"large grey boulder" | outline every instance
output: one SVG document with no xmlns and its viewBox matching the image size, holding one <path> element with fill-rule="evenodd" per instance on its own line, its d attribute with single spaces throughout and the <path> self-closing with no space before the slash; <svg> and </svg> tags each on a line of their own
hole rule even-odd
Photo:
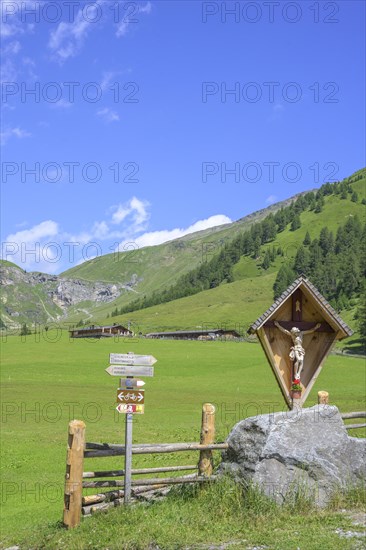
<svg viewBox="0 0 366 550">
<path fill-rule="evenodd" d="M 328 502 L 331 495 L 336 489 L 366 482 L 366 440 L 349 437 L 337 407 L 325 405 L 318 405 L 309 408 L 256 416 L 248 418 L 235 425 L 227 440 L 229 446 L 223 455 L 220 471 L 230 473 L 238 480 L 256 485 L 266 494 L 281 503 L 299 491 L 315 500 L 318 505 L 323 506 Z"/>
</svg>

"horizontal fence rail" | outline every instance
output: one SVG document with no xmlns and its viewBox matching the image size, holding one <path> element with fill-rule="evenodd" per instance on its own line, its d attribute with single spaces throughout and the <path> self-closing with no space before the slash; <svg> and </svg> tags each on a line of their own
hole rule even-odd
<svg viewBox="0 0 366 550">
<path fill-rule="evenodd" d="M 69 436 L 65 488 L 64 525 L 69 528 L 76 527 L 80 522 L 81 515 L 86 516 L 118 506 L 125 504 L 125 483 L 126 473 L 125 469 L 83 471 L 84 459 L 120 456 L 126 456 L 126 446 L 119 444 L 85 442 L 85 423 L 76 420 L 69 423 Z M 196 464 L 131 469 L 131 475 L 153 476 L 128 480 L 131 485 L 131 494 L 137 499 L 147 500 L 160 498 L 174 485 L 197 483 L 201 484 L 217 480 L 217 476 L 213 474 L 213 450 L 227 450 L 228 443 L 214 443 L 215 427 L 215 407 L 211 404 L 205 403 L 202 409 L 202 414 L 200 442 L 139 444 L 132 445 L 132 454 L 154 454 L 199 451 L 199 457 Z M 153 474 L 158 474 L 195 471 L 196 472 L 170 477 L 154 477 Z M 83 489 L 103 489 L 94 495 L 83 495 Z M 103 488 L 115 488 L 110 491 L 104 491 Z"/>
<path fill-rule="evenodd" d="M 228 443 L 222 443 L 202 444 L 191 442 L 193 443 L 173 443 L 132 445 L 132 454 L 146 454 L 169 453 L 189 451 L 223 450 L 228 448 Z M 84 458 L 93 458 L 113 456 L 125 456 L 125 445 L 98 443 L 91 443 L 87 442 L 85 447 Z"/>
<path fill-rule="evenodd" d="M 194 475 L 190 476 L 173 477 L 165 478 L 135 479 L 131 481 L 131 486 L 144 486 L 160 484 L 166 485 L 169 484 L 176 484 L 185 483 L 200 482 L 210 480 L 214 480 L 215 476 L 206 477 L 202 476 Z M 124 487 L 124 480 L 107 480 L 105 481 L 83 482 L 83 488 L 89 488 L 112 487 Z"/>
<path fill-rule="evenodd" d="M 340 415 L 343 420 L 351 419 L 366 418 L 366 412 L 362 411 L 357 412 L 344 413 Z M 366 423 L 362 423 L 358 424 L 345 424 L 345 428 L 348 430 L 353 429 L 365 428 L 366 427 Z"/>
<path fill-rule="evenodd" d="M 193 470 L 197 470 L 197 465 L 190 465 L 184 466 L 173 466 L 150 468 L 132 469 L 131 473 L 134 475 L 138 474 L 140 475 L 144 474 L 161 473 L 177 471 Z M 111 471 L 83 472 L 83 479 L 88 478 L 93 478 L 116 477 L 122 477 L 126 474 L 124 470 L 113 470 Z"/>
</svg>

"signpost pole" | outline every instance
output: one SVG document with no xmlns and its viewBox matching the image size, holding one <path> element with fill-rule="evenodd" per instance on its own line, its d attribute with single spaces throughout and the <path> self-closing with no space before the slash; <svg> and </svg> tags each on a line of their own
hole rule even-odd
<svg viewBox="0 0 366 550">
<path fill-rule="evenodd" d="M 125 427 L 125 472 L 124 495 L 124 503 L 129 505 L 131 496 L 131 480 L 132 458 L 132 436 L 133 418 L 133 414 L 130 413 L 126 414 Z"/>
</svg>

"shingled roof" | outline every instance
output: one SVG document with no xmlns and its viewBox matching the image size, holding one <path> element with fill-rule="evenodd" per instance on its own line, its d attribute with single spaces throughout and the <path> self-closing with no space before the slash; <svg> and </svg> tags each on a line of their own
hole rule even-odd
<svg viewBox="0 0 366 550">
<path fill-rule="evenodd" d="M 281 295 L 266 312 L 261 315 L 251 326 L 248 331 L 248 333 L 253 333 L 260 329 L 267 320 L 269 320 L 278 309 L 296 290 L 302 286 L 304 286 L 307 290 L 317 302 L 321 310 L 329 316 L 330 316 L 335 323 L 344 334 L 343 338 L 353 335 L 353 330 L 344 322 L 334 309 L 316 288 L 305 276 L 302 275 L 294 281 Z"/>
</svg>

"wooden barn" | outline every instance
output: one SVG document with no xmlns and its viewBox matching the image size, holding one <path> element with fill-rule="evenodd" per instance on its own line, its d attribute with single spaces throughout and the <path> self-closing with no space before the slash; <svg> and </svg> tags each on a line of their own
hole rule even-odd
<svg viewBox="0 0 366 550">
<path fill-rule="evenodd" d="M 257 334 L 268 361 L 275 375 L 280 388 L 289 407 L 293 407 L 293 386 L 294 378 L 298 378 L 294 372 L 297 360 L 295 356 L 296 346 L 300 346 L 301 382 L 299 405 L 303 404 L 320 372 L 324 362 L 336 341 L 351 336 L 353 332 L 311 282 L 301 275 L 273 304 L 250 328 L 248 332 Z"/>
<path fill-rule="evenodd" d="M 120 336 L 133 336 L 133 332 L 121 325 L 115 324 L 114 325 L 104 326 L 98 326 L 92 325 L 89 327 L 82 327 L 74 329 L 70 331 L 70 338 L 98 338 Z"/>
<path fill-rule="evenodd" d="M 206 340 L 229 339 L 233 339 L 240 338 L 240 334 L 236 330 L 213 329 L 208 330 L 190 330 L 182 331 L 162 332 L 158 332 L 146 334 L 146 338 L 163 339 L 172 339 L 195 340 L 199 340 L 201 341 Z"/>
</svg>

